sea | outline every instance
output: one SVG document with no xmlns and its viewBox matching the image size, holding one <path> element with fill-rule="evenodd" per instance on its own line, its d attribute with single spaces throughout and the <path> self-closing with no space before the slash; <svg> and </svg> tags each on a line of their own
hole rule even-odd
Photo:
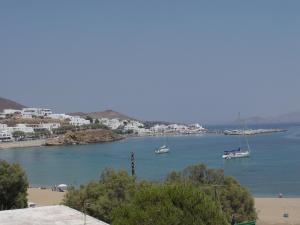
<svg viewBox="0 0 300 225">
<path fill-rule="evenodd" d="M 300 125 L 273 125 L 267 127 L 287 129 L 285 132 L 255 135 L 247 137 L 251 148 L 251 157 L 240 159 L 225 160 L 221 158 L 223 151 L 236 149 L 239 145 L 243 146 L 245 139 L 237 136 L 230 136 L 219 134 L 209 134 L 185 136 L 169 136 L 126 138 L 128 139 L 110 143 L 52 147 L 41 147 L 0 150 L 0 159 L 13 163 L 19 163 L 26 172 L 31 186 L 45 186 L 50 187 L 61 183 L 78 186 L 92 180 L 99 180 L 101 172 L 106 168 L 123 169 L 131 173 L 131 151 L 135 156 L 136 174 L 138 179 L 150 179 L 156 181 L 163 181 L 169 172 L 181 170 L 188 166 L 203 163 L 209 167 L 223 169 L 226 175 L 235 177 L 243 185 L 247 187 L 254 196 L 261 197 L 274 197 L 281 193 L 285 196 L 294 197 L 300 197 Z M 166 143 L 171 149 L 170 153 L 158 155 L 154 154 L 154 149 Z M 225 127 L 210 127 L 214 129 L 225 129 Z"/>
</svg>

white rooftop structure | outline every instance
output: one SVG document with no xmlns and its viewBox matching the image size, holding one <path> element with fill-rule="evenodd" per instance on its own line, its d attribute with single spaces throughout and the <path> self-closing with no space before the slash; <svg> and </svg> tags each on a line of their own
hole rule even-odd
<svg viewBox="0 0 300 225">
<path fill-rule="evenodd" d="M 47 206 L 43 207 L 31 208 L 12 210 L 0 211 L 0 224 L 3 225 L 84 225 L 84 214 L 78 211 L 62 205 L 58 205 L 56 206 Z M 89 216 L 86 216 L 86 225 L 108 225 L 108 224 Z"/>
<path fill-rule="evenodd" d="M 34 116 L 38 116 L 36 117 L 43 116 L 47 116 L 52 114 L 52 111 L 50 109 L 40 108 L 23 108 L 22 111 L 22 117 L 28 118 L 32 118 Z"/>
</svg>

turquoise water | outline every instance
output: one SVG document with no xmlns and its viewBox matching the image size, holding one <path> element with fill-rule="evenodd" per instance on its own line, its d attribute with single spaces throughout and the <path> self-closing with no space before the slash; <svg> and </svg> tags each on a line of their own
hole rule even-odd
<svg viewBox="0 0 300 225">
<path fill-rule="evenodd" d="M 275 196 L 280 192 L 287 196 L 300 196 L 300 126 L 288 127 L 289 132 L 252 136 L 248 138 L 252 149 L 251 158 L 230 160 L 221 159 L 222 152 L 237 147 L 238 143 L 238 137 L 234 136 L 215 135 L 209 134 L 201 136 L 179 136 L 166 138 L 160 137 L 133 138 L 111 143 L 75 146 L 53 147 L 44 147 L 4 150 L 0 150 L 0 158 L 12 162 L 20 163 L 26 171 L 31 185 L 40 185 L 51 186 L 55 184 L 64 183 L 78 185 L 93 179 L 98 179 L 101 172 L 105 167 L 112 167 L 116 169 L 125 169 L 130 171 L 130 152 L 134 150 L 136 157 L 136 173 L 139 178 L 149 178 L 155 180 L 161 180 L 165 178 L 166 174 L 173 170 L 180 170 L 191 164 L 204 163 L 213 168 L 223 168 L 226 174 L 234 176 L 256 196 Z M 166 139 L 171 149 L 170 154 L 154 155 L 153 149 L 165 143 Z"/>
</svg>

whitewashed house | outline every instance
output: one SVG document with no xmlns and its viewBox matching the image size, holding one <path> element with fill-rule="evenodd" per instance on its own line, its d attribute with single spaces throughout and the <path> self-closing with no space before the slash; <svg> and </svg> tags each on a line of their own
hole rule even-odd
<svg viewBox="0 0 300 225">
<path fill-rule="evenodd" d="M 6 130 L 7 128 L 7 124 L 4 124 L 0 123 L 0 132 L 2 130 Z"/>
<path fill-rule="evenodd" d="M 7 115 L 11 115 L 17 113 L 21 113 L 21 110 L 11 109 L 4 109 L 3 112 L 3 114 Z"/>
<path fill-rule="evenodd" d="M 3 132 L 9 133 L 11 134 L 16 131 L 21 131 L 25 133 L 33 133 L 34 131 L 34 129 L 33 128 L 28 126 L 25 124 L 18 124 L 14 127 L 9 127 L 5 124 L 0 124 L 0 131 Z"/>
<path fill-rule="evenodd" d="M 86 125 L 90 124 L 90 121 L 85 119 L 78 116 L 71 116 L 70 119 L 70 124 L 74 125 L 75 126 L 79 126 Z"/>
<path fill-rule="evenodd" d="M 7 130 L 0 130 L 0 142 L 14 141 L 13 140 L 12 133 Z"/>
<path fill-rule="evenodd" d="M 16 124 L 16 126 L 14 127 L 8 127 L 8 128 L 11 132 L 12 133 L 16 131 L 20 131 L 26 133 L 34 133 L 34 129 L 31 127 L 29 127 L 25 124 Z"/>
<path fill-rule="evenodd" d="M 41 117 L 48 116 L 52 114 L 52 111 L 50 109 L 40 108 L 23 108 L 21 114 L 22 112 L 22 117 L 24 118 Z"/>
<path fill-rule="evenodd" d="M 19 113 L 17 114 L 21 114 L 21 110 L 9 109 L 4 109 L 2 113 L 0 113 L 0 118 L 5 118 L 10 115 L 13 115 Z"/>
<path fill-rule="evenodd" d="M 30 127 L 34 129 L 35 130 L 49 130 L 51 133 L 53 129 L 56 129 L 60 127 L 62 125 L 59 123 L 41 123 L 39 124 L 27 124 L 27 127 Z"/>
<path fill-rule="evenodd" d="M 108 127 L 113 130 L 115 130 L 119 128 L 120 126 L 124 126 L 124 123 L 118 119 L 110 119 L 106 118 L 102 118 L 98 120 L 100 121 L 100 123 Z"/>
<path fill-rule="evenodd" d="M 156 133 L 164 133 L 168 128 L 168 126 L 167 125 L 163 125 L 162 123 L 162 125 L 156 124 L 156 125 L 150 128 L 151 132 Z"/>
<path fill-rule="evenodd" d="M 54 129 L 56 129 L 60 127 L 62 125 L 59 123 L 41 123 L 40 125 L 39 123 L 39 128 L 41 129 L 45 129 L 51 131 Z"/>
<path fill-rule="evenodd" d="M 144 128 L 144 124 L 138 121 L 134 120 L 126 120 L 122 122 L 126 124 L 125 125 L 123 129 L 126 131 L 132 130 L 134 133 L 141 134 L 145 134 L 150 132 L 146 131 L 148 130 Z"/>
<path fill-rule="evenodd" d="M 51 114 L 46 117 L 48 117 L 53 119 L 60 120 L 71 119 L 72 116 L 64 114 Z"/>
</svg>

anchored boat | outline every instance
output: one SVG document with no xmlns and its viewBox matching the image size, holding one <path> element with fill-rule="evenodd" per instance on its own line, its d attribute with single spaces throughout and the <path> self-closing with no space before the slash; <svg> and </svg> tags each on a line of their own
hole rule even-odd
<svg viewBox="0 0 300 225">
<path fill-rule="evenodd" d="M 164 145 L 155 150 L 155 153 L 158 154 L 168 153 L 170 150 L 166 145 Z"/>
<path fill-rule="evenodd" d="M 237 148 L 239 149 L 228 151 L 224 151 L 224 154 L 222 156 L 223 159 L 227 159 L 242 158 L 250 157 L 250 154 L 251 152 L 247 137 L 246 138 L 245 132 L 245 128 L 244 128 L 237 134 L 239 137 L 239 146 L 241 146 L 240 135 L 243 135 L 244 138 L 247 146 L 247 149 L 241 149 L 241 147 Z M 239 115 L 239 121 L 240 119 L 240 113 Z"/>
<path fill-rule="evenodd" d="M 222 156 L 223 159 L 241 158 L 249 157 L 250 155 L 250 150 L 243 150 L 240 148 L 236 149 L 238 150 L 224 151 L 224 154 Z"/>
</svg>

